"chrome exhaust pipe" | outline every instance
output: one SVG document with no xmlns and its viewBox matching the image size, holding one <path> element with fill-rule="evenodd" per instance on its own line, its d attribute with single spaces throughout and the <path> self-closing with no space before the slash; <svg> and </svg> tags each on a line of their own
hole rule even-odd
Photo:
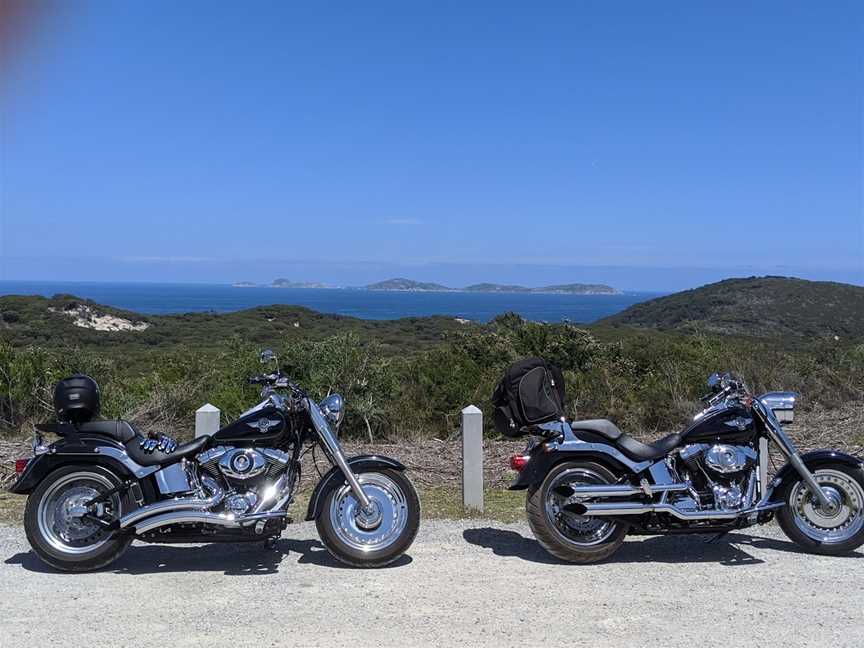
<svg viewBox="0 0 864 648">
<path fill-rule="evenodd" d="M 670 504 L 661 503 L 653 504 L 641 504 L 633 502 L 615 502 L 613 503 L 578 503 L 565 506 L 564 509 L 584 516 L 619 516 L 638 515 L 646 513 L 667 513 L 682 520 L 731 519 L 735 519 L 747 511 L 684 511 Z"/>
<path fill-rule="evenodd" d="M 625 485 L 593 485 L 577 486 L 563 485 L 555 489 L 555 493 L 560 496 L 567 497 L 593 498 L 620 497 L 639 495 L 644 495 L 648 496 L 672 492 L 682 492 L 687 490 L 687 484 L 676 484 L 656 485 L 647 483 L 639 486 Z"/>
<path fill-rule="evenodd" d="M 194 497 L 173 499 L 159 502 L 139 508 L 122 517 L 119 523 L 120 528 L 126 528 L 133 525 L 137 526 L 138 522 L 159 514 L 199 509 L 203 511 L 212 508 L 222 502 L 225 494 L 216 481 L 205 477 L 205 485 L 213 494 L 208 498 L 200 498 Z"/>
<path fill-rule="evenodd" d="M 165 526 L 177 524 L 207 524 L 229 528 L 238 528 L 245 527 L 267 520 L 287 517 L 287 512 L 283 511 L 249 515 L 244 517 L 236 517 L 232 514 L 222 513 L 215 513 L 204 511 L 175 511 L 151 517 L 136 525 L 135 530 L 136 535 L 141 535 Z"/>
<path fill-rule="evenodd" d="M 782 507 L 784 503 L 768 502 L 764 499 L 759 502 L 754 502 L 756 493 L 756 479 L 755 471 L 750 478 L 744 500 L 746 508 L 735 510 L 708 510 L 690 511 L 681 509 L 665 501 L 667 492 L 687 490 L 687 484 L 676 484 L 656 486 L 645 484 L 642 489 L 628 486 L 617 486 L 591 485 L 583 487 L 566 487 L 581 497 L 601 498 L 629 494 L 633 495 L 640 494 L 645 495 L 662 494 L 660 502 L 576 502 L 564 505 L 563 510 L 584 516 L 620 516 L 641 515 L 647 513 L 665 513 L 685 521 L 722 520 L 732 520 Z"/>
<path fill-rule="evenodd" d="M 203 511 L 175 511 L 151 517 L 136 525 L 135 532 L 139 535 L 152 531 L 160 527 L 174 524 L 189 523 L 203 523 L 216 525 L 229 528 L 239 528 L 240 524 L 232 514 L 214 513 Z"/>
<path fill-rule="evenodd" d="M 772 510 L 782 507 L 784 503 L 768 503 L 734 511 L 719 511 L 715 510 L 693 511 L 685 511 L 667 503 L 658 503 L 642 504 L 634 502 L 616 502 L 612 503 L 576 503 L 563 506 L 564 510 L 586 516 L 617 516 L 640 515 L 646 513 L 666 513 L 685 521 L 716 520 L 731 520 L 748 515 Z"/>
</svg>

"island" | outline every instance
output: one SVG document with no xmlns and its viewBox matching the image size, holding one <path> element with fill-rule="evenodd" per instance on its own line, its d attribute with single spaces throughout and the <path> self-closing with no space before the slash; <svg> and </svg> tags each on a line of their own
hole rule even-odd
<svg viewBox="0 0 864 648">
<path fill-rule="evenodd" d="M 332 288 L 334 286 L 320 282 L 294 282 L 284 278 L 277 278 L 272 282 L 271 287 L 278 288 L 293 288 L 316 289 Z"/>
<path fill-rule="evenodd" d="M 522 293 L 570 294 L 591 295 L 616 295 L 623 294 L 620 290 L 604 284 L 586 284 L 576 283 L 535 287 L 526 287 L 518 285 L 511 285 L 488 283 L 481 283 L 468 286 L 463 290 L 470 292 Z"/>
<path fill-rule="evenodd" d="M 449 287 L 438 283 L 417 281 L 401 277 L 398 277 L 361 286 L 350 287 L 347 289 L 358 290 L 404 292 L 458 292 L 491 293 L 544 294 L 596 295 L 621 295 L 622 291 L 605 284 L 585 284 L 579 283 L 561 284 L 538 287 L 527 287 L 513 284 L 479 283 L 460 288 Z M 335 289 L 340 287 L 321 282 L 297 282 L 284 278 L 277 278 L 268 286 L 276 288 L 311 289 Z M 265 285 L 247 281 L 239 281 L 232 284 L 233 287 L 243 288 L 252 287 L 264 287 Z"/>
<path fill-rule="evenodd" d="M 385 291 L 440 292 L 512 293 L 555 294 L 604 295 L 618 295 L 622 294 L 620 290 L 604 284 L 585 284 L 577 283 L 553 285 L 538 287 L 527 287 L 519 285 L 506 284 L 484 283 L 473 284 L 463 288 L 454 288 L 431 282 L 420 282 L 404 278 L 395 278 L 365 286 L 366 290 Z"/>
<path fill-rule="evenodd" d="M 364 289 L 375 291 L 410 291 L 439 292 L 449 292 L 455 290 L 437 283 L 420 282 L 403 278 L 394 278 L 387 280 L 367 285 Z"/>
</svg>

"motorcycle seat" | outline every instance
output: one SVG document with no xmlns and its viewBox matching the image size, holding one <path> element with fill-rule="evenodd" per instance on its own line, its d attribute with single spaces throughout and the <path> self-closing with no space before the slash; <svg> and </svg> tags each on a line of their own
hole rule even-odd
<svg viewBox="0 0 864 648">
<path fill-rule="evenodd" d="M 152 466 L 156 465 L 165 466 L 170 465 L 190 456 L 197 454 L 206 448 L 211 438 L 209 435 L 204 435 L 190 442 L 180 445 L 171 453 L 165 453 L 159 450 L 148 453 L 143 450 L 140 445 L 143 437 L 137 436 L 125 445 L 127 453 L 132 460 L 142 466 Z"/>
<path fill-rule="evenodd" d="M 123 444 L 134 438 L 137 432 L 129 422 L 122 420 L 99 420 L 86 422 L 76 425 L 65 422 L 40 423 L 35 425 L 38 430 L 64 437 L 77 439 L 79 434 L 104 436 Z"/>
<path fill-rule="evenodd" d="M 613 423 L 605 419 L 584 420 L 571 422 L 571 427 L 577 437 L 584 441 L 589 442 L 611 443 L 626 456 L 634 461 L 652 460 L 662 458 L 681 443 L 682 437 L 680 433 L 672 433 L 649 444 L 644 443 L 623 432 Z"/>
<path fill-rule="evenodd" d="M 624 433 L 611 421 L 604 419 L 590 419 L 592 420 L 572 421 L 571 428 L 575 431 L 586 431 L 595 433 L 608 440 L 614 441 L 620 438 Z"/>
<path fill-rule="evenodd" d="M 680 433 L 672 433 L 649 444 L 643 443 L 625 433 L 617 440 L 616 445 L 624 454 L 635 461 L 653 460 L 662 458 L 680 444 L 682 437 Z"/>
<path fill-rule="evenodd" d="M 82 423 L 77 427 L 80 434 L 94 434 L 106 436 L 124 444 L 128 442 L 136 436 L 137 432 L 133 426 L 128 422 L 124 420 L 101 420 Z"/>
</svg>

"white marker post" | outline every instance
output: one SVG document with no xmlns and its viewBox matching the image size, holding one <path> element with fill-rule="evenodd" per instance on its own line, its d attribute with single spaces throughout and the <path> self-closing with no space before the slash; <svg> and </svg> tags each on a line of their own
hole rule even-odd
<svg viewBox="0 0 864 648">
<path fill-rule="evenodd" d="M 463 508 L 483 512 L 484 508 L 483 477 L 483 416 L 481 410 L 475 406 L 471 405 L 462 410 L 461 417 L 463 471 Z"/>
<path fill-rule="evenodd" d="M 211 404 L 207 403 L 197 410 L 195 416 L 195 438 L 205 435 L 213 435 L 220 429 L 221 421 L 221 414 L 220 410 Z"/>
</svg>

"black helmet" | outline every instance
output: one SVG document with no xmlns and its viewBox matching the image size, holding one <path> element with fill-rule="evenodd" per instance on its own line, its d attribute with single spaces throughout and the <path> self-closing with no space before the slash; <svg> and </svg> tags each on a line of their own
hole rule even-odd
<svg viewBox="0 0 864 648">
<path fill-rule="evenodd" d="M 88 376 L 81 374 L 76 374 L 58 382 L 54 392 L 54 406 L 59 420 L 64 422 L 81 423 L 89 421 L 98 416 L 100 411 L 100 390 L 95 380 Z"/>
</svg>

